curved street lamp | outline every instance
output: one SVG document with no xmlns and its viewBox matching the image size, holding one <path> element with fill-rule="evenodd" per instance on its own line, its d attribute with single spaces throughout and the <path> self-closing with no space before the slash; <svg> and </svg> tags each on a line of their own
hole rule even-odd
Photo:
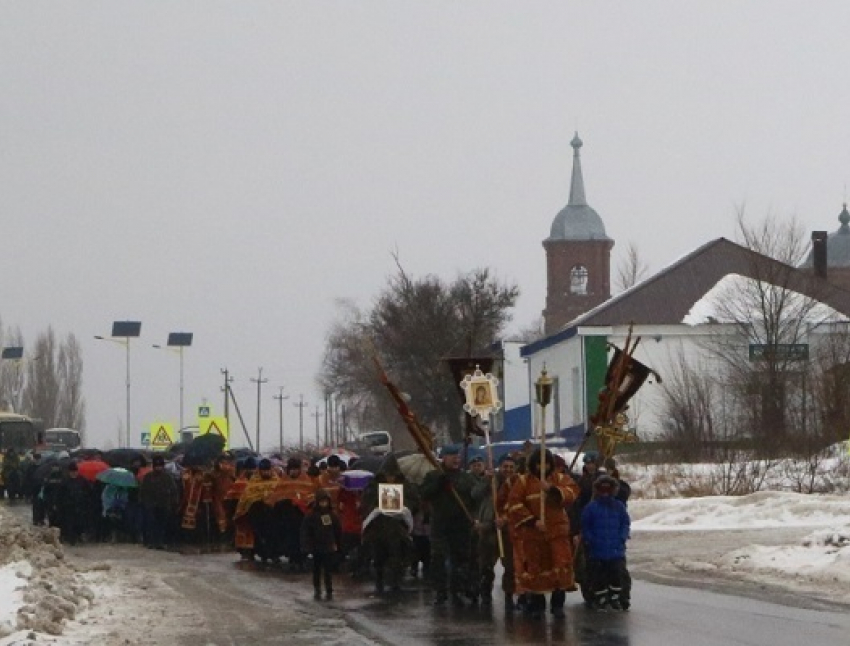
<svg viewBox="0 0 850 646">
<path fill-rule="evenodd" d="M 100 336 L 93 337 L 98 340 L 105 340 L 124 345 L 126 349 L 126 441 L 126 447 L 131 447 L 131 396 L 130 363 L 130 338 L 140 337 L 141 322 L 137 321 L 115 321 L 113 324 L 111 338 Z"/>
<path fill-rule="evenodd" d="M 179 425 L 181 435 L 184 427 L 184 348 L 192 346 L 193 337 L 193 333 L 189 332 L 173 332 L 168 335 L 167 345 L 164 347 L 158 344 L 151 345 L 155 349 L 171 349 L 179 354 L 180 363 L 179 370 Z"/>
</svg>

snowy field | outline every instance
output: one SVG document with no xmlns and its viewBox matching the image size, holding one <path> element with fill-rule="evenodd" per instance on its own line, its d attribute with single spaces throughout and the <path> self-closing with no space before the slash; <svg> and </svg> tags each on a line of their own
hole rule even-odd
<svg viewBox="0 0 850 646">
<path fill-rule="evenodd" d="M 623 465 L 623 477 L 633 482 L 636 497 L 629 503 L 635 540 L 654 532 L 688 532 L 689 559 L 671 555 L 680 571 L 778 585 L 797 590 L 805 589 L 825 591 L 832 601 L 850 606 L 850 498 L 845 481 L 842 494 L 802 494 L 791 491 L 763 491 L 743 496 L 711 496 L 653 499 L 641 497 L 639 491 L 675 489 L 681 485 L 665 473 L 663 486 L 651 483 L 653 468 Z M 165 635 L 187 630 L 187 618 L 163 611 L 173 592 L 130 569 L 76 563 L 66 557 L 55 531 L 23 525 L 6 507 L 0 507 L 0 646 L 22 646 L 28 644 L 53 644 L 67 646 L 94 643 L 105 645 L 135 644 L 141 626 L 155 622 Z M 700 545 L 708 555 L 719 534 L 748 529 L 748 536 L 765 536 L 764 543 L 743 544 L 725 553 L 702 557 Z M 796 528 L 794 541 L 777 546 L 775 538 L 786 534 L 789 528 Z M 164 625 L 164 617 L 171 615 L 175 626 Z"/>
</svg>

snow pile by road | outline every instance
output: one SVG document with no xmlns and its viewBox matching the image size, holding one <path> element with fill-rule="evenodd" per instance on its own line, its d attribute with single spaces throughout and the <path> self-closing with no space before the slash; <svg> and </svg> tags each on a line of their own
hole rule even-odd
<svg viewBox="0 0 850 646">
<path fill-rule="evenodd" d="M 33 643 L 35 634 L 60 635 L 67 621 L 73 620 L 91 605 L 94 595 L 79 573 L 65 561 L 57 530 L 40 527 L 25 526 L 7 513 L 0 515 L 0 639 L 0 645 Z"/>
<path fill-rule="evenodd" d="M 809 495 L 780 492 L 762 492 L 746 496 L 656 500 L 637 500 L 629 504 L 634 531 L 693 531 L 693 540 L 711 545 L 712 533 L 749 529 L 763 529 L 772 540 L 781 531 L 801 527 L 797 541 L 784 545 L 749 544 L 721 555 L 698 561 L 676 562 L 681 569 L 694 572 L 698 571 L 801 590 L 816 591 L 836 602 L 850 604 L 850 500 L 845 496 Z"/>
<path fill-rule="evenodd" d="M 174 635 L 193 627 L 193 619 L 173 610 L 176 603 L 173 593 L 143 572 L 136 572 L 98 562 L 87 565 L 69 561 L 59 541 L 58 530 L 32 526 L 8 509 L 0 507 L 0 646 L 81 646 L 91 644 L 102 646 L 131 646 L 169 643 Z M 169 610 L 179 624 L 174 626 L 151 625 L 151 618 L 164 616 Z"/>
</svg>

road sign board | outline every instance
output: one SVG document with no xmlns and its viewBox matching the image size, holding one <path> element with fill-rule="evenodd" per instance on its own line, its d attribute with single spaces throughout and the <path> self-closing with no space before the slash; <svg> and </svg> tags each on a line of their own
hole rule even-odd
<svg viewBox="0 0 850 646">
<path fill-rule="evenodd" d="M 223 417 L 212 417 L 199 420 L 199 435 L 204 435 L 210 433 L 221 435 L 225 442 L 225 449 L 229 448 L 229 431 L 227 418 Z"/>
<path fill-rule="evenodd" d="M 142 432 L 141 435 L 141 446 L 146 447 L 150 445 L 151 436 L 151 432 Z"/>
<path fill-rule="evenodd" d="M 173 425 L 169 423 L 161 422 L 154 422 L 150 428 L 150 448 L 155 451 L 160 451 L 168 449 L 175 441 L 175 435 Z"/>
<path fill-rule="evenodd" d="M 206 405 L 198 406 L 198 418 L 206 418 L 210 417 L 211 411 L 210 406 Z"/>
<path fill-rule="evenodd" d="M 809 344 L 797 343 L 799 344 L 749 344 L 749 359 L 752 361 L 772 358 L 779 361 L 805 361 L 809 359 Z"/>
</svg>

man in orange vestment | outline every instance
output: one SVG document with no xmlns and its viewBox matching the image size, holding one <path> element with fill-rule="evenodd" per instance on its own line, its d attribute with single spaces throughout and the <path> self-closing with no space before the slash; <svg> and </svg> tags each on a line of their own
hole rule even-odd
<svg viewBox="0 0 850 646">
<path fill-rule="evenodd" d="M 300 544 L 300 534 L 302 521 L 315 497 L 316 486 L 312 479 L 303 472 L 301 460 L 293 457 L 288 460 L 285 475 L 277 481 L 275 487 L 265 498 L 265 504 L 271 508 L 278 525 L 283 554 L 288 558 L 290 572 L 303 571 L 303 557 Z"/>
<path fill-rule="evenodd" d="M 546 606 L 545 593 L 551 593 L 550 610 L 555 617 L 564 618 L 565 593 L 576 589 L 573 568 L 573 558 L 568 519 L 565 508 L 573 503 L 580 494 L 580 489 L 570 477 L 555 471 L 553 455 L 547 449 L 544 460 L 544 478 L 540 477 L 541 456 L 539 450 L 530 455 L 527 473 L 519 477 L 511 489 L 508 499 L 508 516 L 514 531 L 514 562 L 517 593 L 526 593 L 527 602 L 524 611 L 534 618 L 542 618 Z"/>
<path fill-rule="evenodd" d="M 268 556 L 265 551 L 265 536 L 261 536 L 258 543 L 256 532 L 257 525 L 255 522 L 258 511 L 264 511 L 259 508 L 253 508 L 257 502 L 262 508 L 266 497 L 277 484 L 278 478 L 272 473 L 269 461 L 264 459 L 260 461 L 258 471 L 247 483 L 237 505 L 234 515 L 234 521 L 236 528 L 236 545 L 237 549 L 245 560 L 253 560 L 255 553 L 267 560 Z"/>
</svg>

